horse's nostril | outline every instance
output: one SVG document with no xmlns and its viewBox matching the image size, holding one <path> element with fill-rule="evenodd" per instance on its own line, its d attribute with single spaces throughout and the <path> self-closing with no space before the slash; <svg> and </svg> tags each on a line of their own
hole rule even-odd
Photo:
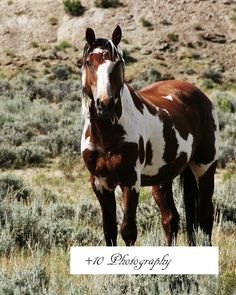
<svg viewBox="0 0 236 295">
<path fill-rule="evenodd" d="M 109 98 L 102 100 L 99 98 L 97 98 L 95 103 L 98 115 L 101 116 L 112 116 L 110 115 L 114 114 L 115 106 L 114 98 L 110 97 Z"/>
<path fill-rule="evenodd" d="M 100 98 L 97 98 L 96 102 L 96 106 L 99 108 L 103 107 L 102 106 L 102 102 Z"/>
<path fill-rule="evenodd" d="M 109 102 L 110 107 L 113 107 L 115 103 L 114 99 L 112 98 L 114 97 L 110 97 L 110 104 Z"/>
</svg>

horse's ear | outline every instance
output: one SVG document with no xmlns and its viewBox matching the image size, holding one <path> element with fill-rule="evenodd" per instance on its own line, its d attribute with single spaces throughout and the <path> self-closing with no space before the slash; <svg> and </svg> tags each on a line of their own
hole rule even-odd
<svg viewBox="0 0 236 295">
<path fill-rule="evenodd" d="M 95 34 L 93 30 L 94 29 L 88 28 L 86 30 L 86 39 L 87 43 L 91 46 L 94 42 L 96 38 L 95 39 Z"/>
<path fill-rule="evenodd" d="M 113 32 L 112 37 L 112 41 L 115 46 L 116 46 L 120 43 L 122 35 L 122 31 L 119 25 L 117 25 L 117 26 Z"/>
</svg>

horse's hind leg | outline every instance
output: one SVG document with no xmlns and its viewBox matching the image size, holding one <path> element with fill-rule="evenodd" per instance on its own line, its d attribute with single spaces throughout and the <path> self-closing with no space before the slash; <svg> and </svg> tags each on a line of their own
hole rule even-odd
<svg viewBox="0 0 236 295">
<path fill-rule="evenodd" d="M 216 160 L 206 171 L 204 174 L 200 175 L 196 171 L 196 166 L 191 168 L 196 177 L 197 182 L 199 191 L 198 196 L 198 219 L 200 227 L 204 234 L 204 245 L 206 246 L 210 246 L 211 244 L 211 239 L 213 224 L 214 215 L 213 208 L 212 198 L 214 189 L 214 176 L 217 164 Z M 201 169 L 204 169 L 204 165 L 200 165 Z"/>
<path fill-rule="evenodd" d="M 188 242 L 189 246 L 195 246 L 196 244 L 196 234 L 198 226 L 198 214 L 197 209 L 198 205 L 198 195 L 199 193 L 196 178 L 192 171 L 191 171 L 190 167 L 187 167 L 181 174 L 181 181 L 183 188 L 183 195 L 185 208 L 186 218 L 186 225 L 188 238 Z"/>
<path fill-rule="evenodd" d="M 177 237 L 177 235 L 179 224 L 179 215 L 175 206 L 173 198 L 172 189 L 172 182 L 171 182 L 161 185 L 154 185 L 152 188 L 152 194 L 161 212 L 162 218 L 162 222 L 163 226 L 166 236 L 168 245 L 175 245 Z"/>
</svg>

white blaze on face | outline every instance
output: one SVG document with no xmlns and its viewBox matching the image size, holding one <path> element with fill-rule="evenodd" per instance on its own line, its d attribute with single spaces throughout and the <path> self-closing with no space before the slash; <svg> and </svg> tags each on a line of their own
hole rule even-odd
<svg viewBox="0 0 236 295">
<path fill-rule="evenodd" d="M 96 54 L 101 53 L 103 53 L 103 49 L 98 47 L 99 48 L 95 48 L 92 53 Z"/>
<path fill-rule="evenodd" d="M 97 83 L 96 92 L 94 96 L 96 99 L 99 98 L 102 100 L 109 98 L 110 94 L 111 96 L 110 89 L 110 83 L 109 76 L 112 71 L 113 68 L 115 63 L 109 60 L 106 60 L 105 62 L 100 65 L 99 66 L 97 70 Z"/>
</svg>

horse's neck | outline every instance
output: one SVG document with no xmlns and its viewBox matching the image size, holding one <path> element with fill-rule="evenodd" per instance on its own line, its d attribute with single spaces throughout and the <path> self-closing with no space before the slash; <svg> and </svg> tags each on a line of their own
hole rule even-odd
<svg viewBox="0 0 236 295">
<path fill-rule="evenodd" d="M 140 135 L 150 136 L 154 133 L 157 135 L 158 132 L 162 130 L 162 123 L 159 122 L 164 120 L 163 119 L 165 116 L 165 121 L 169 122 L 170 118 L 167 112 L 151 103 L 151 102 L 143 97 L 136 91 L 131 87 L 125 84 L 121 93 L 122 114 L 118 122 L 122 126 L 126 133 L 125 140 L 132 141 L 137 141 Z"/>
<path fill-rule="evenodd" d="M 138 109 L 139 105 L 142 109 L 144 107 L 143 104 L 143 100 L 139 95 L 133 88 L 126 84 L 124 84 L 124 86 L 121 91 L 121 103 L 122 113 L 119 122 L 125 129 L 131 125 L 138 128 L 139 123 L 140 116 L 140 112 Z M 137 104 L 135 105 L 133 97 L 134 95 L 136 100 Z"/>
<path fill-rule="evenodd" d="M 91 138 L 96 147 L 100 150 L 106 153 L 108 151 L 109 151 L 119 144 L 119 143 L 122 139 L 124 134 L 122 127 L 118 125 L 114 125 L 110 119 L 102 119 L 97 116 L 97 112 L 93 103 L 90 107 L 90 122 Z"/>
</svg>

